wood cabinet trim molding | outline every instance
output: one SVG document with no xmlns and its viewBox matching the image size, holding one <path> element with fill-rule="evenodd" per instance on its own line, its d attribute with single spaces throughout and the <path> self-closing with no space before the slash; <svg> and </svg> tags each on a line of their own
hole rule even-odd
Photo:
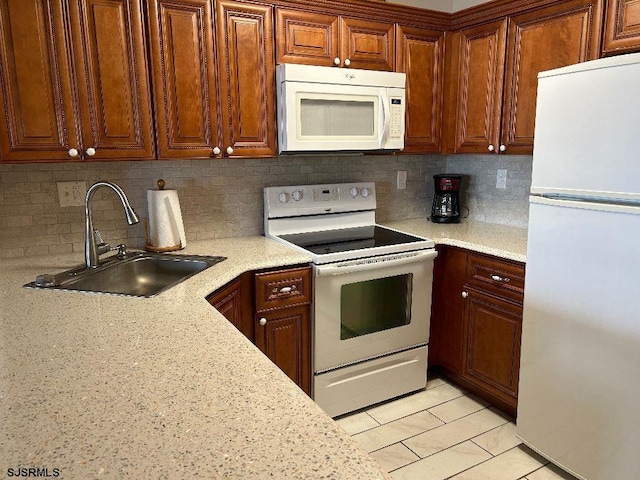
<svg viewBox="0 0 640 480">
<path fill-rule="evenodd" d="M 607 4 L 606 13 L 603 53 L 607 54 L 631 52 L 640 50 L 640 0 L 609 0 Z M 631 21 L 637 23 L 632 23 L 628 22 L 627 15 L 631 15 Z"/>
<path fill-rule="evenodd" d="M 565 0 L 493 0 L 452 14 L 450 29 L 453 31 L 480 26 L 480 25 L 498 20 L 512 15 L 524 13 L 549 6 L 565 4 Z"/>
</svg>

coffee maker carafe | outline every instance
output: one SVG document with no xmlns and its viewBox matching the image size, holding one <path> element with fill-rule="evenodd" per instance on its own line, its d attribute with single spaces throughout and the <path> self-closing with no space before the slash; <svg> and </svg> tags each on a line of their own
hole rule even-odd
<svg viewBox="0 0 640 480">
<path fill-rule="evenodd" d="M 435 183 L 435 190 L 432 207 L 430 220 L 435 223 L 460 223 L 460 205 L 459 194 L 462 176 L 457 174 L 438 174 L 433 176 Z"/>
</svg>

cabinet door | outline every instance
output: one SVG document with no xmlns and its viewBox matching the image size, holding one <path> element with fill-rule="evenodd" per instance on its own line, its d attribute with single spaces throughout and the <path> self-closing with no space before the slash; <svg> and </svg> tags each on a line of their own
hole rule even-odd
<svg viewBox="0 0 640 480">
<path fill-rule="evenodd" d="M 150 45 L 153 79 L 158 158 L 208 158 L 220 153 L 218 141 L 217 99 L 213 29 L 213 12 L 210 0 L 151 0 L 149 6 Z"/>
<path fill-rule="evenodd" d="M 256 332 L 256 345 L 270 359 L 304 391 L 310 396 L 311 365 L 310 360 L 310 324 L 309 305 L 259 313 L 257 317 Z"/>
<path fill-rule="evenodd" d="M 462 377 L 515 408 L 517 403 L 517 394 L 519 374 L 522 319 L 522 306 L 511 303 L 467 288 L 463 321 L 464 329 L 465 347 L 463 351 L 463 362 Z"/>
<path fill-rule="evenodd" d="M 343 65 L 352 68 L 389 71 L 395 71 L 395 40 L 394 31 L 396 26 L 392 23 L 385 23 L 342 17 L 340 21 L 341 29 L 341 53 L 340 57 Z"/>
<path fill-rule="evenodd" d="M 606 20 L 603 53 L 608 54 L 633 52 L 640 50 L 640 0 L 612 0 L 607 3 Z"/>
<path fill-rule="evenodd" d="M 0 157 L 5 161 L 57 161 L 73 159 L 68 152 L 70 148 L 79 149 L 75 120 L 72 74 L 69 59 L 68 45 L 69 37 L 65 26 L 66 20 L 62 2 L 43 2 L 39 0 L 5 0 L 0 3 L 0 111 L 3 115 L 0 124 Z"/>
<path fill-rule="evenodd" d="M 218 67 L 221 101 L 221 115 L 223 139 L 223 153 L 227 156 L 276 156 L 276 145 L 275 94 L 275 69 L 273 35 L 273 15 L 271 6 L 243 3 L 227 0 L 216 1 L 216 37 L 218 52 Z"/>
<path fill-rule="evenodd" d="M 141 4 L 141 0 L 78 0 L 70 3 L 71 20 L 73 36 L 74 53 L 77 62 L 84 58 L 84 65 L 77 65 L 79 102 L 85 160 L 121 159 L 154 159 L 153 135 L 144 26 Z"/>
<path fill-rule="evenodd" d="M 397 26 L 397 70 L 407 74 L 406 90 L 405 147 L 403 151 L 407 153 L 418 153 L 439 152 L 441 144 L 441 122 L 444 58 L 444 32 Z"/>
<path fill-rule="evenodd" d="M 226 286 L 218 290 L 207 297 L 207 301 L 212 305 L 239 330 L 250 340 L 254 342 L 254 332 L 253 317 L 251 301 L 251 273 L 246 273 Z"/>
<path fill-rule="evenodd" d="M 451 72 L 453 78 L 457 78 L 457 83 L 454 89 L 455 107 L 450 110 L 455 116 L 454 141 L 453 148 L 456 153 L 486 153 L 498 151 L 499 143 L 500 125 L 502 102 L 507 24 L 506 19 L 492 23 L 454 33 L 453 47 L 456 58 L 454 62 L 455 71 Z"/>
<path fill-rule="evenodd" d="M 434 274 L 432 310 L 430 325 L 429 360 L 429 367 L 441 366 L 456 377 L 461 374 L 461 351 L 463 343 L 463 317 L 464 303 L 462 295 L 467 266 L 467 255 L 466 251 L 452 247 L 443 246 L 437 246 L 438 255 L 434 263 Z"/>
<path fill-rule="evenodd" d="M 334 66 L 334 60 L 339 54 L 338 44 L 339 32 L 337 16 L 282 8 L 276 8 L 276 63 L 293 63 L 326 66 Z"/>
<path fill-rule="evenodd" d="M 512 17 L 509 22 L 507 60 L 501 141 L 506 147 L 506 153 L 525 154 L 532 154 L 537 92 L 537 76 L 539 72 L 579 63 L 592 59 L 598 58 L 600 50 L 602 6 L 602 0 L 573 0 L 562 2 L 555 6 Z"/>
</svg>

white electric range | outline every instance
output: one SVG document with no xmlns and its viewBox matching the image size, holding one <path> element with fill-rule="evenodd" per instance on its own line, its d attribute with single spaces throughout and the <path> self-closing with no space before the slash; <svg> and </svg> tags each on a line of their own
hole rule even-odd
<svg viewBox="0 0 640 480">
<path fill-rule="evenodd" d="M 313 257 L 314 285 L 313 320 L 313 398 L 330 416 L 338 416 L 413 391 L 426 387 L 426 377 L 433 264 L 437 254 L 432 240 L 377 225 L 375 221 L 376 191 L 374 182 L 360 183 L 311 185 L 264 188 L 265 236 L 306 252 Z"/>
</svg>

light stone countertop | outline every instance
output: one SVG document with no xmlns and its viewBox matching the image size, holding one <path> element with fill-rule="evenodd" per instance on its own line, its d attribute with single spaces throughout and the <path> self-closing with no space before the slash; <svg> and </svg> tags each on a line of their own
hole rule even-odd
<svg viewBox="0 0 640 480">
<path fill-rule="evenodd" d="M 527 229 L 480 222 L 462 220 L 461 224 L 438 224 L 432 223 L 425 219 L 413 219 L 381 223 L 389 227 L 433 239 L 435 243 L 455 246 L 512 260 L 526 263 Z"/>
<path fill-rule="evenodd" d="M 6 475 L 9 468 L 47 468 L 50 475 L 58 468 L 61 479 L 118 478 L 312 479 L 374 479 L 389 478 L 372 459 L 353 442 L 345 432 L 205 300 L 205 296 L 247 270 L 307 263 L 311 258 L 263 237 L 195 242 L 179 253 L 228 256 L 227 260 L 150 299 L 22 288 L 23 284 L 33 280 L 37 274 L 56 273 L 81 263 L 83 255 L 43 256 L 4 261 L 0 268 L 0 474 Z"/>
</svg>

